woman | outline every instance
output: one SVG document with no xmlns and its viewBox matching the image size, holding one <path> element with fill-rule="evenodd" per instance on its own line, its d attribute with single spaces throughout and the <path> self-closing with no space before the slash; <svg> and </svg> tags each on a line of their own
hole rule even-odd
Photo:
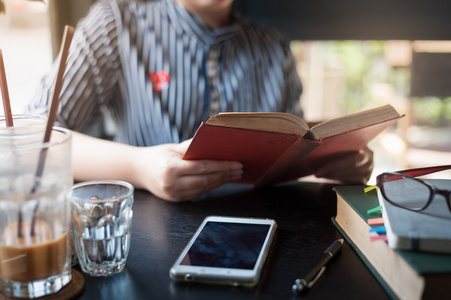
<svg viewBox="0 0 451 300">
<path fill-rule="evenodd" d="M 302 89 L 288 41 L 277 32 L 260 27 L 245 20 L 232 9 L 232 0 L 162 0 L 154 2 L 99 2 L 94 5 L 87 16 L 78 24 L 70 51 L 57 121 L 62 125 L 73 130 L 73 150 L 74 176 L 76 180 L 115 179 L 128 181 L 138 188 L 146 189 L 162 199 L 180 201 L 193 199 L 225 183 L 239 179 L 243 172 L 241 163 L 230 161 L 186 161 L 182 158 L 198 125 L 212 115 L 222 111 L 283 111 L 303 116 L 298 102 Z M 317 175 L 350 182 L 362 182 L 368 180 L 372 169 L 372 152 L 368 150 L 347 157 L 318 171 Z M 86 135 L 91 127 L 100 117 L 105 107 L 116 123 L 116 133 L 112 142 Z M 31 112 L 45 113 L 51 92 L 55 71 L 44 79 L 30 107 Z"/>
</svg>

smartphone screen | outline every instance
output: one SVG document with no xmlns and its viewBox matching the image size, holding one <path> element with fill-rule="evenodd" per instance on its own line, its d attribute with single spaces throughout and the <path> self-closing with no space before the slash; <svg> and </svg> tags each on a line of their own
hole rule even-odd
<svg viewBox="0 0 451 300">
<path fill-rule="evenodd" d="M 270 225 L 262 224 L 224 223 L 226 222 L 207 222 L 180 264 L 185 265 L 203 266 L 225 268 L 253 269 L 266 239 Z"/>
<path fill-rule="evenodd" d="M 198 281 L 224 283 L 236 285 L 254 285 L 258 280 L 271 243 L 274 237 L 277 225 L 274 220 L 245 218 L 221 217 L 207 217 L 196 232 L 191 240 L 176 262 L 171 270 L 171 278 L 189 281 Z"/>
</svg>

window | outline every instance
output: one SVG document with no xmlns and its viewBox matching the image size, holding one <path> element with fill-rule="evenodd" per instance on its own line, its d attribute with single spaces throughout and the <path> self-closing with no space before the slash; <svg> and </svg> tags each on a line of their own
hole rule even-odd
<svg viewBox="0 0 451 300">
<path fill-rule="evenodd" d="M 12 110 L 13 114 L 23 113 L 26 104 L 28 100 L 32 95 L 38 82 L 49 69 L 53 59 L 51 45 L 51 37 L 47 5 L 41 2 L 35 2 L 19 0 L 3 0 L 5 7 L 5 14 L 0 14 L 0 48 L 2 50 Z M 0 106 L 0 114 L 3 115 L 3 106 Z"/>
<path fill-rule="evenodd" d="M 389 103 L 406 116 L 394 126 L 379 136 L 370 145 L 375 152 L 376 174 L 380 171 L 395 170 L 405 168 L 438 165 L 451 161 L 451 137 L 449 130 L 451 123 L 451 93 L 441 92 L 439 96 L 434 88 L 422 87 L 422 96 L 414 95 L 419 86 L 414 79 L 420 76 L 415 72 L 419 53 L 428 53 L 435 57 L 433 53 L 451 53 L 451 41 L 364 41 L 351 40 L 347 41 L 292 41 L 292 49 L 297 61 L 299 73 L 305 89 L 301 98 L 307 121 L 319 121 Z M 447 69 L 447 64 L 438 62 L 443 71 L 438 73 L 438 66 L 433 70 L 448 81 L 451 76 L 451 66 Z M 432 61 L 428 60 L 425 65 L 431 65 Z M 421 69 L 421 75 L 428 71 Z"/>
</svg>

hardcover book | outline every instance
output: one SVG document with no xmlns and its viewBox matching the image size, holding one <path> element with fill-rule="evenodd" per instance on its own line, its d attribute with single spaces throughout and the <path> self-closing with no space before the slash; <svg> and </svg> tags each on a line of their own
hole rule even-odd
<svg viewBox="0 0 451 300">
<path fill-rule="evenodd" d="M 292 180 L 312 174 L 323 165 L 342 156 L 365 148 L 368 143 L 386 128 L 392 125 L 402 117 L 392 106 L 387 105 L 332 119 L 321 123 L 311 128 L 301 119 L 293 115 L 285 113 L 220 113 L 200 125 L 183 159 L 192 160 L 205 159 L 239 161 L 244 165 L 244 173 L 242 179 L 236 183 L 250 184 L 254 186 L 259 186 Z"/>
<path fill-rule="evenodd" d="M 373 191 L 365 194 L 364 190 L 365 186 L 357 186 L 338 186 L 334 188 L 337 195 L 337 214 L 333 222 L 380 283 L 393 298 L 406 299 L 448 299 L 451 292 L 451 255 L 446 254 L 422 252 L 392 249 L 387 242 L 381 239 L 371 242 L 369 230 L 373 227 L 368 224 L 368 219 L 381 217 L 381 212 L 369 215 L 367 211 L 379 205 L 377 192 Z"/>
</svg>

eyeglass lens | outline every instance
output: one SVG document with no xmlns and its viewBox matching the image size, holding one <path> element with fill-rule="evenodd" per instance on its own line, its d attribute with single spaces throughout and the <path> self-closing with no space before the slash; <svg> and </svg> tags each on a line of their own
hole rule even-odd
<svg viewBox="0 0 451 300">
<path fill-rule="evenodd" d="M 414 210 L 419 210 L 424 208 L 427 204 L 429 200 L 431 195 L 431 191 L 427 185 L 410 177 L 405 177 L 401 176 L 397 179 L 387 181 L 383 181 L 383 188 L 385 196 L 388 200 L 400 206 Z"/>
</svg>

